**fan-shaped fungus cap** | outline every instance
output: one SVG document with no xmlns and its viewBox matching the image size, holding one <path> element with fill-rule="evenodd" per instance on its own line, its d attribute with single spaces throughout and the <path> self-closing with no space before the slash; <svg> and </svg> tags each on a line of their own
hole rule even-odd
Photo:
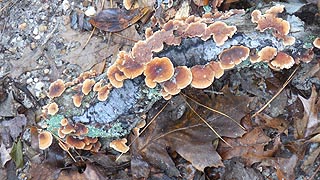
<svg viewBox="0 0 320 180">
<path fill-rule="evenodd" d="M 108 84 L 102 87 L 101 88 L 98 92 L 98 97 L 96 98 L 100 101 L 104 101 L 108 98 L 110 91 L 112 88 L 111 84 Z"/>
<path fill-rule="evenodd" d="M 263 48 L 258 52 L 258 54 L 259 58 L 255 61 L 258 62 L 259 62 L 263 61 L 268 62 L 274 58 L 277 54 L 277 49 L 273 47 L 267 46 Z"/>
<path fill-rule="evenodd" d="M 89 145 L 84 145 L 86 146 L 82 149 L 85 150 L 91 150 L 93 146 L 93 144 L 87 144 Z"/>
<path fill-rule="evenodd" d="M 84 135 L 88 133 L 89 131 L 89 130 L 84 124 L 80 123 L 76 123 L 74 127 L 75 131 L 75 133 L 74 134 L 78 136 Z"/>
<path fill-rule="evenodd" d="M 39 142 L 39 149 L 43 150 L 46 149 L 52 144 L 53 138 L 51 133 L 47 131 L 43 131 L 41 132 L 40 132 L 38 136 Z"/>
<path fill-rule="evenodd" d="M 58 112 L 59 108 L 57 104 L 54 102 L 52 103 L 50 103 L 47 108 L 48 108 L 48 114 L 50 115 L 54 115 Z"/>
<path fill-rule="evenodd" d="M 83 83 L 82 88 L 82 92 L 84 95 L 88 95 L 90 92 L 95 83 L 95 80 L 91 79 L 86 79 Z"/>
<path fill-rule="evenodd" d="M 78 149 L 83 149 L 85 147 L 85 143 L 81 140 L 70 135 L 69 134 L 66 138 L 66 143 L 70 145 L 72 147 L 74 147 Z"/>
<path fill-rule="evenodd" d="M 213 82 L 214 80 L 214 73 L 210 67 L 211 66 L 205 65 L 196 65 L 191 68 L 192 75 L 192 79 L 191 86 L 195 88 L 202 89 L 209 87 Z"/>
<path fill-rule="evenodd" d="M 283 52 L 278 52 L 277 56 L 271 61 L 271 65 L 277 68 L 282 69 L 286 68 L 287 69 L 291 68 L 295 63 L 294 59 L 289 55 Z"/>
<path fill-rule="evenodd" d="M 197 37 L 201 37 L 205 32 L 207 25 L 205 23 L 197 22 L 193 22 L 191 23 L 190 23 L 185 31 L 185 35 L 190 38 Z"/>
<path fill-rule="evenodd" d="M 265 14 L 264 16 L 263 14 L 263 18 L 260 18 L 257 23 L 258 23 L 256 29 L 261 30 L 259 31 L 263 32 L 268 29 L 271 29 L 276 30 L 277 33 L 281 35 L 286 35 L 288 34 L 290 29 L 290 25 L 288 21 L 284 20 L 281 18 L 274 17 L 274 16 L 269 14 Z"/>
<path fill-rule="evenodd" d="M 100 91 L 102 87 L 103 79 L 99 80 L 101 81 L 96 82 L 96 83 L 93 87 L 93 91 L 98 92 L 96 91 Z"/>
<path fill-rule="evenodd" d="M 72 133 L 76 131 L 72 125 L 68 124 L 62 128 L 61 131 L 62 133 L 67 135 L 68 134 Z"/>
<path fill-rule="evenodd" d="M 146 65 L 146 70 L 145 68 L 144 75 L 146 76 L 145 81 L 147 86 L 151 88 L 154 88 L 156 85 L 156 83 L 160 83 L 168 80 L 173 76 L 174 72 L 174 68 L 172 63 L 169 58 L 165 57 L 159 58 L 160 57 L 156 57 Z"/>
<path fill-rule="evenodd" d="M 152 56 L 153 56 L 150 45 L 145 41 L 138 41 L 134 46 L 132 49 L 132 56 L 135 60 L 136 61 L 142 64 L 145 64 L 152 60 Z"/>
<path fill-rule="evenodd" d="M 192 74 L 190 68 L 189 68 L 186 66 L 177 66 L 175 69 L 175 73 L 174 75 L 175 81 L 177 85 L 177 86 L 179 89 L 183 89 L 188 86 L 191 82 L 192 80 Z"/>
<path fill-rule="evenodd" d="M 81 105 L 82 100 L 84 95 L 80 93 L 78 93 L 72 96 L 73 102 L 76 107 L 80 107 Z"/>
<path fill-rule="evenodd" d="M 108 68 L 107 72 L 107 76 L 109 80 L 112 85 L 113 86 L 117 88 L 121 88 L 123 85 L 123 80 L 126 78 L 122 78 L 122 80 L 116 80 L 120 78 L 118 77 L 122 77 L 125 76 L 124 73 L 119 70 L 116 64 L 114 64 Z"/>
<path fill-rule="evenodd" d="M 163 84 L 164 91 L 171 95 L 175 95 L 179 93 L 181 89 L 179 88 L 178 87 L 176 83 L 175 84 L 174 79 L 170 79 L 172 80 L 165 81 Z"/>
<path fill-rule="evenodd" d="M 60 127 L 58 131 L 58 136 L 61 138 L 65 138 L 66 134 L 65 135 L 62 131 L 63 127 Z"/>
<path fill-rule="evenodd" d="M 117 66 L 120 71 L 128 78 L 132 79 L 137 77 L 143 73 L 144 69 L 144 64 L 139 63 L 139 62 L 132 58 L 124 51 L 120 51 L 118 55 L 118 59 L 116 61 Z"/>
<path fill-rule="evenodd" d="M 232 37 L 234 33 L 235 33 L 237 29 L 236 26 L 229 26 L 225 23 L 220 21 L 217 21 L 207 27 L 205 32 L 201 38 L 202 40 L 206 40 L 210 38 L 211 34 L 217 46 L 219 46 L 223 45 L 228 38 L 228 37 Z"/>
<path fill-rule="evenodd" d="M 98 138 L 94 138 L 85 136 L 83 140 L 85 143 L 87 145 L 96 143 L 98 140 Z"/>
<path fill-rule="evenodd" d="M 318 36 L 313 42 L 313 44 L 316 48 L 320 49 L 320 39 Z"/>
<path fill-rule="evenodd" d="M 284 5 L 280 5 L 278 4 L 274 6 L 267 10 L 266 11 L 265 13 L 267 14 L 271 14 L 275 16 L 279 13 L 282 13 L 284 9 L 285 6 Z"/>
<path fill-rule="evenodd" d="M 60 122 L 61 126 L 65 126 L 68 125 L 68 121 L 67 118 L 63 118 L 63 120 L 62 118 Z"/>
<path fill-rule="evenodd" d="M 60 79 L 57 80 L 50 85 L 49 90 L 48 97 L 50 98 L 59 97 L 65 90 L 65 88 L 64 81 Z"/>
<path fill-rule="evenodd" d="M 208 64 L 213 71 L 214 71 L 215 77 L 215 78 L 219 79 L 218 78 L 222 77 L 223 73 L 224 75 L 224 70 L 221 66 L 221 63 L 216 61 L 212 61 Z"/>
<path fill-rule="evenodd" d="M 255 11 L 252 11 L 251 16 L 251 21 L 254 23 L 258 23 L 258 22 L 261 18 L 261 14 L 262 16 L 261 11 L 257 10 L 253 10 Z"/>
<path fill-rule="evenodd" d="M 124 153 L 126 153 L 129 149 L 129 147 L 125 144 L 127 143 L 127 139 L 123 138 L 122 139 L 118 139 L 113 141 L 110 143 L 110 147 L 114 149 L 119 152 Z"/>
<path fill-rule="evenodd" d="M 244 60 L 248 58 L 250 51 L 250 49 L 244 46 L 234 46 L 230 48 L 223 51 L 219 56 L 220 62 L 222 64 L 220 64 L 223 69 L 230 69 L 239 64 Z"/>
</svg>

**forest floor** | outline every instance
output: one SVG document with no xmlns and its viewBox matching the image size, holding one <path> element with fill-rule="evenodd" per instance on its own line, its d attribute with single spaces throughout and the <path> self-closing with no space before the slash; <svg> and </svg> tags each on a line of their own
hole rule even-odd
<svg viewBox="0 0 320 180">
<path fill-rule="evenodd" d="M 320 37 L 320 1 L 304 0 L 270 1 L 231 0 L 219 1 L 211 0 L 205 5 L 206 1 L 193 0 L 185 1 L 150 1 L 59 0 L 0 0 L 0 180 L 23 179 L 75 179 L 79 180 L 100 179 L 255 179 L 320 179 L 320 103 L 319 99 L 320 81 L 320 49 L 313 46 L 312 42 L 316 37 Z M 75 106 L 74 98 L 78 87 L 76 83 L 82 84 L 89 77 L 97 82 L 106 77 L 107 70 L 116 60 L 120 51 L 131 52 L 136 43 L 146 39 L 146 29 L 151 27 L 153 32 L 157 32 L 170 19 L 186 18 L 192 15 L 200 18 L 206 12 L 215 13 L 219 11 L 232 12 L 226 23 L 240 22 L 237 34 L 229 38 L 223 46 L 216 46 L 212 39 L 204 42 L 200 39 L 185 40 L 177 46 L 171 47 L 165 46 L 163 51 L 155 53 L 152 56 L 175 58 L 173 65 L 196 66 L 203 57 L 206 62 L 214 58 L 218 59 L 218 55 L 224 49 L 237 45 L 249 46 L 251 57 L 253 49 L 260 51 L 262 46 L 254 44 L 259 40 L 250 42 L 244 38 L 254 36 L 271 37 L 272 31 L 259 32 L 250 20 L 250 13 L 256 9 L 264 11 L 276 4 L 283 4 L 286 11 L 278 16 L 291 22 L 291 30 L 289 34 L 296 38 L 295 45 L 284 46 L 274 37 L 264 43 L 291 55 L 295 61 L 295 65 L 289 69 L 273 70 L 265 63 L 251 64 L 248 58 L 234 68 L 224 72 L 222 77 L 214 80 L 213 84 L 204 89 L 197 89 L 191 85 L 169 100 L 164 100 L 160 92 L 162 84 L 153 89 L 146 86 L 143 75 L 131 80 L 125 80 L 123 88 L 108 89 L 109 96 L 107 100 L 102 102 L 98 101 L 96 92 L 90 92 L 88 96 L 81 96 L 79 108 Z M 53 132 L 57 129 L 67 127 L 61 124 L 64 117 L 76 129 L 77 125 L 84 124 L 90 131 L 77 137 L 80 141 L 90 137 L 98 137 L 98 142 L 86 144 L 87 150 L 70 145 L 65 138 Z M 59 97 L 50 98 L 50 86 L 60 79 L 64 82 L 75 82 Z M 103 19 L 103 23 L 95 21 L 95 29 L 89 22 L 90 18 L 103 10 L 114 7 L 106 16 L 113 16 L 109 20 Z M 47 131 L 55 138 L 49 148 L 39 148 L 40 135 Z M 59 107 L 58 113 L 48 113 L 48 104 L 58 103 Z M 96 74 L 85 77 L 81 73 L 94 69 Z M 131 2 L 136 3 L 129 11 L 123 9 Z M 249 23 L 238 21 L 235 17 L 247 19 Z M 234 9 L 245 9 L 236 13 Z M 302 32 L 308 36 L 301 36 Z"/>
</svg>

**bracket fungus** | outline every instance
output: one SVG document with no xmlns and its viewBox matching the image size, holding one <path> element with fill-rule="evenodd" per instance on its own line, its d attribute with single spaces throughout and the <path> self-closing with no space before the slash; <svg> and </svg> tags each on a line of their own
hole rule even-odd
<svg viewBox="0 0 320 180">
<path fill-rule="evenodd" d="M 84 95 L 88 95 L 90 92 L 95 83 L 95 80 L 93 79 L 88 79 L 84 80 L 82 87 L 82 92 Z"/>
<path fill-rule="evenodd" d="M 256 29 L 261 31 L 259 32 L 263 32 L 268 29 L 274 30 L 273 31 L 273 35 L 278 38 L 283 40 L 283 44 L 286 46 L 287 45 L 291 45 L 295 43 L 295 38 L 287 35 L 290 31 L 290 26 L 289 22 L 281 18 L 277 17 L 278 13 L 282 13 L 284 9 L 284 5 L 277 5 L 272 7 L 268 10 L 262 15 L 261 11 L 257 10 L 254 10 L 251 14 L 251 20 L 253 23 L 257 23 L 257 25 Z"/>
<path fill-rule="evenodd" d="M 174 74 L 174 67 L 172 63 L 169 58 L 165 57 L 160 58 L 156 57 L 146 65 L 146 70 L 145 68 L 144 75 L 146 76 L 145 81 L 147 86 L 151 88 L 154 88 L 158 82 L 159 83 L 169 80 Z"/>
<path fill-rule="evenodd" d="M 250 59 L 252 63 L 261 62 L 268 62 L 272 60 L 277 54 L 277 49 L 273 47 L 269 46 L 265 46 L 267 47 L 263 47 L 257 54 L 258 57 L 254 60 Z"/>
<path fill-rule="evenodd" d="M 123 85 L 123 80 L 127 79 L 123 72 L 119 70 L 119 69 L 116 64 L 114 64 L 108 68 L 107 72 L 107 76 L 109 80 L 113 87 L 114 86 L 116 88 L 121 88 Z"/>
<path fill-rule="evenodd" d="M 192 80 L 192 74 L 190 69 L 186 66 L 177 66 L 176 68 L 175 66 L 174 74 L 171 78 L 163 83 L 163 90 L 168 93 L 163 93 L 165 96 L 170 95 L 175 95 L 179 93 L 179 92 L 190 84 Z"/>
<path fill-rule="evenodd" d="M 117 151 L 122 153 L 126 153 L 129 149 L 129 147 L 125 144 L 127 143 L 127 139 L 123 138 L 121 139 L 114 140 L 110 143 L 110 147 L 116 150 Z"/>
<path fill-rule="evenodd" d="M 209 87 L 212 83 L 213 83 L 215 74 L 212 70 L 209 65 L 196 65 L 191 68 L 192 75 L 192 79 L 191 86 L 195 88 L 202 89 Z"/>
<path fill-rule="evenodd" d="M 85 147 L 85 143 L 80 139 L 70 135 L 69 134 L 66 138 L 66 143 L 72 147 L 76 148 L 77 149 L 83 149 Z"/>
<path fill-rule="evenodd" d="M 219 56 L 220 61 L 222 69 L 231 69 L 236 65 L 240 64 L 241 62 L 249 57 L 250 49 L 244 46 L 232 46 L 231 48 L 227 49 L 224 50 Z"/>
<path fill-rule="evenodd" d="M 57 80 L 50 85 L 49 90 L 48 97 L 52 99 L 53 98 L 61 96 L 61 95 L 65 90 L 66 89 L 65 86 L 64 81 L 60 79 Z"/>
<path fill-rule="evenodd" d="M 201 36 L 202 40 L 206 40 L 210 38 L 211 34 L 213 38 L 217 46 L 222 46 L 228 38 L 233 36 L 237 29 L 236 26 L 229 26 L 225 23 L 220 21 L 217 21 L 207 27 L 205 32 L 203 36 L 202 37 Z"/>
<path fill-rule="evenodd" d="M 100 101 L 104 101 L 108 98 L 110 91 L 112 88 L 111 84 L 108 84 L 103 86 L 99 89 L 98 94 L 97 100 L 98 99 Z"/>
<path fill-rule="evenodd" d="M 51 133 L 47 131 L 43 131 L 41 132 L 40 132 L 38 136 L 39 144 L 39 149 L 43 150 L 46 149 L 52 144 L 53 138 Z"/>
<path fill-rule="evenodd" d="M 320 49 L 320 39 L 318 36 L 313 42 L 313 44 L 316 48 Z"/>
<path fill-rule="evenodd" d="M 144 70 L 144 64 L 142 64 L 133 58 L 127 53 L 124 51 L 120 51 L 118 55 L 118 58 L 115 63 L 120 71 L 123 72 L 124 76 L 131 79 L 135 78 L 142 74 Z"/>
<path fill-rule="evenodd" d="M 288 69 L 292 67 L 295 63 L 294 59 L 289 55 L 283 52 L 278 52 L 278 53 L 274 59 L 272 60 L 270 64 L 271 64 L 271 68 L 280 69 L 284 69 L 284 68 Z"/>
<path fill-rule="evenodd" d="M 59 108 L 57 104 L 54 102 L 52 103 L 50 103 L 47 108 L 49 116 L 50 115 L 54 115 L 58 112 Z"/>
</svg>

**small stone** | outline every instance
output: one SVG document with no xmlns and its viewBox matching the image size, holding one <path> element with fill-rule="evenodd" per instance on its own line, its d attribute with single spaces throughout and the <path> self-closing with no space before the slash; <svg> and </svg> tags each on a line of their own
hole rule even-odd
<svg viewBox="0 0 320 180">
<path fill-rule="evenodd" d="M 64 0 L 62 4 L 62 7 L 64 11 L 66 11 L 70 8 L 70 4 L 68 0 Z"/>
<path fill-rule="evenodd" d="M 40 25 L 39 27 L 39 31 L 42 32 L 48 31 L 47 30 L 47 26 L 43 25 Z"/>
<path fill-rule="evenodd" d="M 31 84 L 33 81 L 33 79 L 32 78 L 28 78 L 26 81 L 27 84 Z"/>
<path fill-rule="evenodd" d="M 8 50 L 12 53 L 16 53 L 17 51 L 17 47 L 10 47 Z"/>
<path fill-rule="evenodd" d="M 35 35 L 38 35 L 39 34 L 39 30 L 36 26 L 33 31 L 34 36 Z"/>
<path fill-rule="evenodd" d="M 95 15 L 96 13 L 96 11 L 94 7 L 93 6 L 89 6 L 85 12 L 85 15 L 90 17 L 91 16 Z"/>
<path fill-rule="evenodd" d="M 17 27 L 21 30 L 25 30 L 27 26 L 27 23 L 23 22 L 25 23 L 22 23 Z"/>
<path fill-rule="evenodd" d="M 49 74 L 50 70 L 49 69 L 45 69 L 43 70 L 44 74 Z"/>
<path fill-rule="evenodd" d="M 35 42 L 32 42 L 30 45 L 30 47 L 32 50 L 36 48 L 37 47 Z"/>
<path fill-rule="evenodd" d="M 43 82 L 37 82 L 34 87 L 35 89 L 36 90 L 41 91 L 45 85 Z"/>
<path fill-rule="evenodd" d="M 38 40 L 42 37 L 39 35 L 38 35 L 33 38 L 37 40 Z"/>
<path fill-rule="evenodd" d="M 37 83 L 38 81 L 39 83 L 39 79 L 38 78 L 34 78 L 33 81 Z"/>
</svg>

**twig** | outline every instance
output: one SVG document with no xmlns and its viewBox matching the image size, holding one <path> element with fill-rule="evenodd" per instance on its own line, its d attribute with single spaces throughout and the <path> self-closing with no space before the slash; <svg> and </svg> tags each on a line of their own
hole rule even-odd
<svg viewBox="0 0 320 180">
<path fill-rule="evenodd" d="M 283 85 L 281 89 L 279 89 L 279 90 L 267 103 L 254 114 L 253 113 L 252 118 L 256 116 L 261 112 L 276 98 L 284 89 L 289 83 L 292 79 L 293 79 L 294 75 L 299 67 L 300 66 L 297 66 L 294 71 L 293 71 L 289 77 Z"/>
<path fill-rule="evenodd" d="M 313 180 L 314 178 L 320 170 L 320 165 L 319 165 L 315 172 L 313 174 L 309 179 L 309 180 Z"/>
<path fill-rule="evenodd" d="M 93 26 L 93 30 L 92 30 L 90 35 L 89 36 L 82 49 L 84 50 L 87 45 L 92 37 L 94 32 L 96 28 L 94 27 Z"/>
</svg>

